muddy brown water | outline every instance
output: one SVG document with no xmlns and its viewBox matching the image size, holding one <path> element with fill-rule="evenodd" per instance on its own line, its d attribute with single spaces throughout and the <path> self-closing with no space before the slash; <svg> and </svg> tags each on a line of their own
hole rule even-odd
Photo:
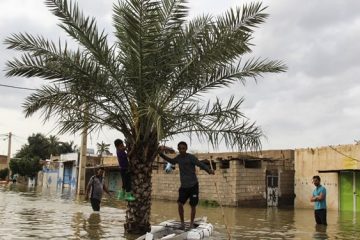
<svg viewBox="0 0 360 240">
<path fill-rule="evenodd" d="M 94 214 L 89 203 L 66 192 L 60 193 L 55 193 L 47 191 L 40 191 L 34 188 L 29 188 L 19 185 L 0 185 L 0 239 L 107 239 L 133 239 L 137 236 L 124 234 L 123 226 L 125 219 L 126 202 L 115 200 L 103 199 L 101 210 L 100 214 Z M 311 209 L 248 208 L 224 208 L 227 225 L 230 230 L 231 239 L 360 239 L 360 213 L 328 211 L 328 227 L 318 227 L 314 224 L 313 213 Z M 211 239 L 228 239 L 228 234 L 223 220 L 221 208 L 198 206 L 197 211 L 197 216 L 207 216 L 209 221 L 214 225 L 215 231 Z M 160 201 L 153 201 L 151 222 L 156 223 L 169 219 L 178 219 L 176 202 Z M 190 209 L 186 205 L 185 216 L 189 217 Z"/>
</svg>

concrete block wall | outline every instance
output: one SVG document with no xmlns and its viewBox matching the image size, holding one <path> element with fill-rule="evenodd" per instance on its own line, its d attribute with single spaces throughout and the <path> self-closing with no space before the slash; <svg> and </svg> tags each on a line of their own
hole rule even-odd
<svg viewBox="0 0 360 240">
<path fill-rule="evenodd" d="M 234 152 L 226 153 L 202 153 L 194 154 L 201 160 L 213 160 L 216 164 L 216 168 L 215 175 L 209 175 L 204 171 L 197 169 L 197 174 L 199 182 L 200 192 L 200 199 L 205 200 L 215 200 L 223 205 L 234 206 L 266 206 L 266 170 L 269 168 L 279 171 L 279 184 L 285 199 L 289 198 L 293 201 L 294 192 L 293 188 L 294 184 L 294 150 L 271 150 L 260 153 L 246 153 L 247 156 L 250 156 L 267 159 L 263 160 L 261 168 L 244 168 L 244 161 L 240 159 L 240 155 L 244 155 L 244 153 L 238 153 Z M 180 186 L 180 178 L 178 167 L 170 174 L 165 173 L 160 167 L 158 170 L 153 170 L 152 179 L 152 187 L 153 185 L 152 197 L 156 199 L 177 200 L 178 194 L 178 189 Z M 230 160 L 228 169 L 220 169 L 222 159 Z M 174 154 L 169 157 L 177 156 Z M 275 159 L 270 161 L 268 159 Z"/>
<path fill-rule="evenodd" d="M 232 186 L 235 186 L 234 176 L 233 178 L 232 172 L 224 173 L 223 172 L 224 176 L 217 172 L 215 175 L 210 175 L 203 171 L 197 169 L 197 175 L 199 182 L 199 195 L 201 200 L 213 200 L 218 202 L 221 201 L 221 204 L 228 205 L 234 205 L 236 200 L 235 199 L 235 194 L 231 194 L 232 190 L 233 192 Z M 180 186 L 180 179 L 179 170 L 177 169 L 168 174 L 161 170 L 157 172 L 154 171 L 152 177 L 152 197 L 156 199 L 177 200 L 178 194 L 178 190 Z"/>
<path fill-rule="evenodd" d="M 239 175 L 236 186 L 236 197 L 237 199 L 236 206 L 266 206 L 266 172 L 261 169 L 249 169 L 243 168 Z"/>
<path fill-rule="evenodd" d="M 99 161 L 99 160 L 103 162 L 103 165 L 108 166 L 118 166 L 118 163 L 117 156 L 104 156 L 101 158 L 95 160 Z"/>
<path fill-rule="evenodd" d="M 180 186 L 180 178 L 178 169 L 177 169 L 172 172 L 173 173 L 168 174 L 163 171 L 159 170 L 157 174 L 153 172 L 152 179 L 152 197 L 156 199 L 172 200 L 176 201 L 178 196 L 177 191 Z"/>
<path fill-rule="evenodd" d="M 280 171 L 279 182 L 279 206 L 294 206 L 295 193 L 294 188 L 294 178 L 295 170 L 286 170 L 281 172 Z"/>
</svg>

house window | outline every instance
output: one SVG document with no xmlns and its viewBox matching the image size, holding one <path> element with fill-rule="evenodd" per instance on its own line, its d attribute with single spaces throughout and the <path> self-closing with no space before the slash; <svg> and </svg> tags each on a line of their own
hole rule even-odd
<svg viewBox="0 0 360 240">
<path fill-rule="evenodd" d="M 229 169 L 230 167 L 230 161 L 228 160 L 221 160 L 220 163 L 220 169 Z"/>
<path fill-rule="evenodd" d="M 211 169 L 210 162 L 210 161 L 206 159 L 204 160 L 200 160 L 201 162 L 205 164 Z M 214 170 L 216 170 L 216 163 L 213 161 L 211 161 L 213 171 Z"/>
<path fill-rule="evenodd" d="M 268 175 L 267 178 L 267 186 L 270 187 L 278 187 L 278 176 L 272 175 Z"/>
<path fill-rule="evenodd" d="M 245 165 L 245 168 L 261 168 L 261 160 L 246 160 L 244 161 Z"/>
</svg>

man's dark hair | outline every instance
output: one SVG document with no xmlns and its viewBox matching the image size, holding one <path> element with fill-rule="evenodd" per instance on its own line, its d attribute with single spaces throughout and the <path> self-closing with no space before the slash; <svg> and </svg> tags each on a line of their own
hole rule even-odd
<svg viewBox="0 0 360 240">
<path fill-rule="evenodd" d="M 316 180 L 321 181 L 320 176 L 316 175 L 312 177 L 314 178 L 312 179 L 318 179 Z"/>
<path fill-rule="evenodd" d="M 98 170 L 103 170 L 104 171 L 105 170 L 104 167 L 99 167 Z"/>
<path fill-rule="evenodd" d="M 114 142 L 115 147 L 117 147 L 122 144 L 123 144 L 123 141 L 120 139 L 116 139 Z"/>
<path fill-rule="evenodd" d="M 187 148 L 188 147 L 186 142 L 182 141 L 178 143 L 178 147 L 181 145 L 183 145 Z"/>
</svg>

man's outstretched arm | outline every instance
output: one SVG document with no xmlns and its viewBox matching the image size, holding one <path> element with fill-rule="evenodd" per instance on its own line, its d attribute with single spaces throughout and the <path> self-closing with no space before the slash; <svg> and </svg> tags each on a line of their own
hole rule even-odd
<svg viewBox="0 0 360 240">
<path fill-rule="evenodd" d="M 158 152 L 160 157 L 161 157 L 166 161 L 172 164 L 176 164 L 176 161 L 174 159 L 167 156 L 163 153 L 163 149 L 160 147 L 159 146 Z"/>
</svg>

